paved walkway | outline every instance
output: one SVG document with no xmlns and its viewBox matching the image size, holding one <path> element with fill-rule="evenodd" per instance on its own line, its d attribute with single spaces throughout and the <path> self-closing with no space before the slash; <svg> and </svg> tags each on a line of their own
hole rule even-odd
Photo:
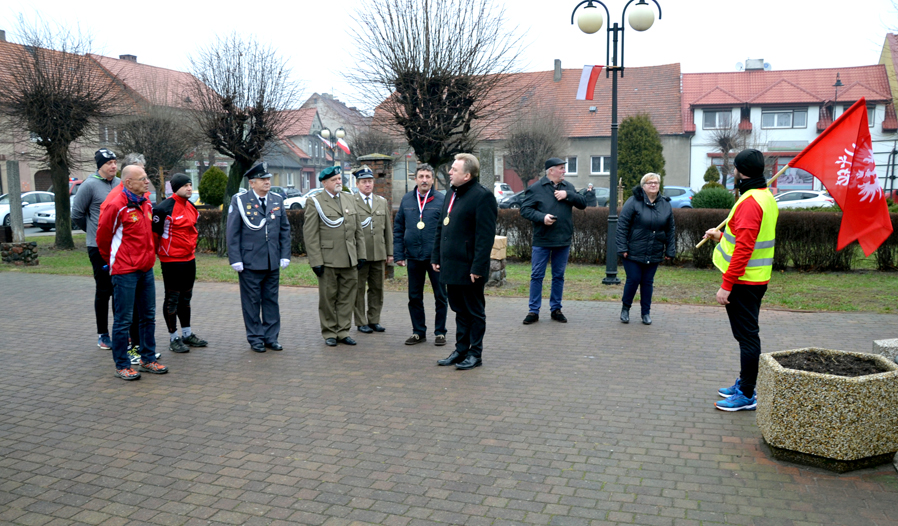
<svg viewBox="0 0 898 526">
<path fill-rule="evenodd" d="M 772 461 L 761 443 L 754 412 L 728 413 L 713 410 L 717 387 L 731 383 L 738 369 L 737 352 L 721 308 L 657 305 L 652 326 L 619 324 L 616 303 L 567 302 L 568 325 L 546 320 L 525 328 L 526 299 L 488 298 L 485 366 L 468 373 L 434 366 L 451 348 L 401 344 L 411 332 L 403 294 L 387 294 L 383 334 L 353 334 L 360 346 L 325 348 L 318 331 L 316 289 L 281 288 L 283 353 L 253 354 L 245 341 L 236 285 L 199 283 L 194 296 L 194 328 L 211 346 L 182 355 L 162 353 L 171 373 L 128 383 L 114 377 L 111 355 L 95 347 L 91 279 L 4 272 L 0 280 L 0 524 L 387 524 L 710 525 L 898 525 L 898 475 L 892 465 L 841 475 Z M 807 314 L 764 310 L 761 331 L 766 351 L 809 346 L 869 350 L 874 339 L 895 337 L 898 316 L 859 314 Z"/>
</svg>

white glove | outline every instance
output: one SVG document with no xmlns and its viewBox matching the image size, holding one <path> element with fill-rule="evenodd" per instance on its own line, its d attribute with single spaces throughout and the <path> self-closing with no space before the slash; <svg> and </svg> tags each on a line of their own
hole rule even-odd
<svg viewBox="0 0 898 526">
<path fill-rule="evenodd" d="M 238 273 L 243 271 L 244 269 L 243 264 L 242 262 L 238 262 L 231 265 L 231 267 Z"/>
<path fill-rule="evenodd" d="M 287 268 L 290 263 L 290 259 L 280 259 L 280 268 L 283 269 Z"/>
</svg>

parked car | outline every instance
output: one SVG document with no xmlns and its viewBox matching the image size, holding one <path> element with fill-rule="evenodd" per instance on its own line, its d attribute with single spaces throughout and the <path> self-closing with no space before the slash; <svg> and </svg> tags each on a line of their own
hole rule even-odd
<svg viewBox="0 0 898 526">
<path fill-rule="evenodd" d="M 672 208 L 692 208 L 692 199 L 695 193 L 690 187 L 674 186 L 665 186 L 663 189 L 663 196 L 668 197 L 671 199 L 670 203 Z"/>
<path fill-rule="evenodd" d="M 832 207 L 835 203 L 834 199 L 824 191 L 799 190 L 797 191 L 789 191 L 780 193 L 775 196 L 778 209 L 816 208 L 817 207 Z"/>
<path fill-rule="evenodd" d="M 54 194 L 50 192 L 35 191 L 21 193 L 23 220 L 24 225 L 33 223 L 33 215 L 41 203 L 54 203 Z M 9 195 L 4 193 L 0 198 L 0 223 L 4 226 L 9 226 L 11 220 L 10 216 Z"/>
<path fill-rule="evenodd" d="M 520 209 L 524 199 L 526 193 L 527 192 L 523 191 L 516 194 L 510 194 L 498 201 L 498 207 L 501 209 Z"/>
<path fill-rule="evenodd" d="M 593 187 L 596 197 L 597 202 L 596 206 L 603 207 L 607 207 L 609 199 L 610 193 L 609 188 L 601 187 Z"/>
<path fill-rule="evenodd" d="M 286 191 L 283 187 L 277 186 L 271 186 L 270 191 L 279 195 L 283 198 L 285 199 L 287 198 Z"/>
<path fill-rule="evenodd" d="M 506 183 L 496 182 L 494 185 L 494 195 L 497 201 L 504 198 L 515 194 L 511 187 Z"/>
<path fill-rule="evenodd" d="M 285 198 L 287 198 L 298 197 L 302 195 L 302 191 L 300 189 L 292 188 L 286 188 L 284 189 L 285 193 Z"/>
<path fill-rule="evenodd" d="M 323 191 L 323 188 L 317 188 L 311 190 L 305 194 L 301 195 L 301 196 L 289 198 L 284 200 L 284 205 L 287 209 L 296 210 L 304 208 L 308 197 L 315 195 Z"/>
</svg>

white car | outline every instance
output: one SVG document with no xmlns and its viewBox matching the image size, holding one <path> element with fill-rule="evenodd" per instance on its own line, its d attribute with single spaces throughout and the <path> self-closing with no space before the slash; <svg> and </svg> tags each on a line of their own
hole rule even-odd
<svg viewBox="0 0 898 526">
<path fill-rule="evenodd" d="M 777 194 L 775 197 L 778 209 L 795 209 L 806 208 L 829 207 L 834 206 L 835 202 L 833 198 L 823 191 L 800 190 L 796 191 L 790 191 Z"/>
<path fill-rule="evenodd" d="M 21 193 L 23 220 L 24 225 L 33 223 L 33 215 L 42 203 L 54 203 L 54 196 L 53 192 L 35 191 Z M 0 223 L 4 226 L 9 226 L 11 220 L 10 216 L 9 195 L 4 193 L 0 198 Z"/>
<path fill-rule="evenodd" d="M 315 195 L 323 191 L 323 188 L 317 188 L 311 190 L 305 194 L 301 196 L 289 198 L 284 200 L 284 204 L 286 209 L 296 210 L 304 208 L 308 197 Z"/>
<path fill-rule="evenodd" d="M 496 199 L 498 201 L 506 197 L 514 195 L 515 193 L 507 183 L 497 182 L 494 185 L 494 196 Z"/>
</svg>

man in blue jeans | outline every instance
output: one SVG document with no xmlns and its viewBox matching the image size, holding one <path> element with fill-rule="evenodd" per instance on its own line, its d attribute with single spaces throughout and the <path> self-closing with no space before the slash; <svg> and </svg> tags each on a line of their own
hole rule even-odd
<svg viewBox="0 0 898 526">
<path fill-rule="evenodd" d="M 534 223 L 533 231 L 532 269 L 530 287 L 529 311 L 523 322 L 526 326 L 538 321 L 542 300 L 543 281 L 547 265 L 551 260 L 552 270 L 552 281 L 550 297 L 550 310 L 552 319 L 564 323 L 568 322 L 562 311 L 562 298 L 564 283 L 564 274 L 569 254 L 573 231 L 572 208 L 586 209 L 586 200 L 584 196 L 577 193 L 573 185 L 565 181 L 566 161 L 559 158 L 550 158 L 545 163 L 546 175 L 527 190 L 520 210 L 521 216 Z"/>
</svg>

